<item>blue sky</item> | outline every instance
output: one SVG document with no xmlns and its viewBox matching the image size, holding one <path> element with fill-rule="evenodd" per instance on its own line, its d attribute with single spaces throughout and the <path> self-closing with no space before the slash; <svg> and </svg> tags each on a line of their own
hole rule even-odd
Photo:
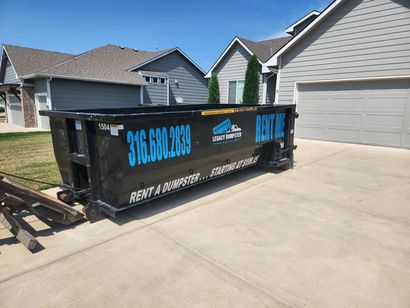
<svg viewBox="0 0 410 308">
<path fill-rule="evenodd" d="M 108 43 L 152 51 L 157 46 L 162 49 L 178 46 L 205 70 L 206 72 L 236 34 L 252 40 L 261 40 L 284 35 L 283 29 L 313 9 L 323 10 L 332 0 L 294 0 L 290 1 L 270 0 L 247 0 L 225 1 L 221 0 L 183 1 L 176 0 L 124 1 L 101 1 L 31 0 L 0 0 L 1 13 L 0 20 L 0 44 L 8 44 L 73 53 L 80 53 Z"/>
</svg>

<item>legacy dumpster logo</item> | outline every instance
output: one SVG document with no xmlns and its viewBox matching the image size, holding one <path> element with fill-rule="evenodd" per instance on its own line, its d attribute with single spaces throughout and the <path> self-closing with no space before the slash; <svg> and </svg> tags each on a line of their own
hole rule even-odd
<svg viewBox="0 0 410 308">
<path fill-rule="evenodd" d="M 212 131 L 213 133 L 212 140 L 214 144 L 222 144 L 237 141 L 241 139 L 242 135 L 242 129 L 237 125 L 232 123 L 232 121 L 228 118 L 223 121 L 214 127 Z"/>
</svg>

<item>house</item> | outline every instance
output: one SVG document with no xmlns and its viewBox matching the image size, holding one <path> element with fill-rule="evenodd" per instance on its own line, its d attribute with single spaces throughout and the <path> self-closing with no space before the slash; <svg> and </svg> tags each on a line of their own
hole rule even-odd
<svg viewBox="0 0 410 308">
<path fill-rule="evenodd" d="M 38 111 L 43 109 L 68 110 L 135 107 L 143 105 L 164 105 L 181 103 L 188 104 L 207 103 L 207 81 L 204 77 L 205 72 L 179 48 L 175 48 L 151 52 L 112 45 L 107 45 L 76 55 L 8 45 L 4 45 L 2 49 L 0 72 L 0 96 L 6 103 L 6 114 L 9 122 L 27 127 L 35 127 L 48 128 L 48 118 L 39 115 Z"/>
<path fill-rule="evenodd" d="M 319 15 L 318 11 L 313 11 L 308 14 L 285 29 L 289 36 L 266 40 L 258 41 L 254 41 L 236 36 L 229 44 L 207 73 L 205 77 L 210 78 L 213 72 L 217 75 L 220 87 L 220 97 L 221 103 L 242 103 L 242 97 L 246 70 L 249 58 L 255 54 L 259 62 L 259 104 L 271 104 L 275 103 L 276 97 L 276 90 L 277 70 L 268 68 L 266 65 L 267 60 L 278 51 L 296 35 Z"/>
<path fill-rule="evenodd" d="M 272 71 L 278 71 L 278 91 L 276 101 L 280 104 L 295 103 L 300 114 L 296 129 L 296 136 L 305 138 L 406 148 L 410 149 L 410 0 L 335 0 L 323 12 L 266 61 L 265 65 Z"/>
<path fill-rule="evenodd" d="M 246 69 L 250 57 L 254 54 L 257 56 L 259 64 L 259 104 L 266 104 L 275 102 L 276 80 L 276 72 L 267 70 L 265 63 L 270 57 L 274 53 L 289 41 L 291 36 L 256 42 L 240 37 L 235 37 L 214 64 L 208 72 L 205 77 L 209 79 L 214 72 L 217 75 L 220 89 L 220 103 L 242 103 L 242 99 Z"/>
</svg>

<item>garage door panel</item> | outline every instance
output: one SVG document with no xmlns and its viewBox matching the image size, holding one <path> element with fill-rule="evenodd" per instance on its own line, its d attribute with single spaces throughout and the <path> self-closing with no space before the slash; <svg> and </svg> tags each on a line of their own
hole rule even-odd
<svg viewBox="0 0 410 308">
<path fill-rule="evenodd" d="M 404 145 L 408 147 L 406 148 L 410 148 L 410 133 L 404 136 Z"/>
<path fill-rule="evenodd" d="M 366 110 L 371 111 L 376 110 L 380 110 L 385 111 L 386 109 L 386 105 L 389 106 L 388 110 L 395 111 L 404 112 L 407 108 L 407 100 L 406 98 L 402 96 L 403 97 L 370 97 L 367 99 L 366 106 Z"/>
<path fill-rule="evenodd" d="M 13 124 L 17 125 L 24 126 L 24 116 L 21 103 L 14 95 L 10 96 L 7 97 L 8 104 L 7 102 L 7 109 L 8 121 Z"/>
<path fill-rule="evenodd" d="M 363 109 L 364 99 L 356 96 L 348 96 L 344 97 L 338 96 L 340 97 L 331 97 L 331 98 L 328 103 L 328 109 L 333 110 L 354 110 L 359 111 Z"/>
<path fill-rule="evenodd" d="M 305 112 L 304 114 L 299 117 L 298 122 L 300 122 L 300 124 L 307 124 L 320 125 L 324 125 L 326 121 L 326 114 L 324 113 L 313 113 Z"/>
<path fill-rule="evenodd" d="M 296 136 L 318 139 L 389 146 L 410 148 L 410 79 L 398 79 L 395 80 L 361 81 L 308 84 L 298 84 L 298 93 L 297 109 L 300 114 L 300 120 L 296 122 Z"/>
<path fill-rule="evenodd" d="M 383 129 L 396 128 L 400 130 L 403 129 L 405 121 L 405 116 L 403 115 L 396 115 L 374 114 L 370 114 L 372 115 L 367 114 L 364 118 L 364 127 L 379 127 Z"/>
<path fill-rule="evenodd" d="M 331 113 L 327 115 L 327 120 L 330 125 L 346 126 L 348 128 L 353 126 L 357 127 L 360 127 L 361 121 L 361 115 L 359 114 L 345 113 L 347 114 L 339 113 Z"/>
<path fill-rule="evenodd" d="M 330 128 L 329 126 L 329 128 L 325 130 L 325 134 L 324 135 L 326 139 L 331 140 L 339 140 L 339 141 L 356 143 L 359 141 L 360 131 L 358 130 L 349 129 L 341 128 Z"/>
<path fill-rule="evenodd" d="M 304 103 L 302 107 L 301 105 L 299 109 L 300 111 L 305 110 L 326 110 L 327 103 L 326 99 L 327 98 L 315 96 L 317 97 L 307 97 L 303 98 Z"/>
<path fill-rule="evenodd" d="M 306 125 L 300 125 L 295 131 L 296 138 L 297 137 L 304 138 L 319 139 L 323 139 L 324 137 L 323 132 L 323 128 L 321 127 L 314 127 Z"/>
<path fill-rule="evenodd" d="M 362 134 L 362 142 L 364 143 L 377 145 L 381 145 L 399 147 L 401 146 L 402 139 L 402 135 L 399 131 L 399 133 L 388 132 L 376 131 L 372 130 L 370 131 L 363 131 Z"/>
</svg>

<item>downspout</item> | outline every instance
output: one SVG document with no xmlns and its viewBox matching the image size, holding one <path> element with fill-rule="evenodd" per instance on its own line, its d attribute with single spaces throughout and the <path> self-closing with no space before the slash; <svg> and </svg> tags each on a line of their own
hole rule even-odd
<svg viewBox="0 0 410 308">
<path fill-rule="evenodd" d="M 140 87 L 140 105 L 141 105 L 145 104 L 143 103 L 144 99 L 143 91 L 144 87 L 142 84 Z"/>
<path fill-rule="evenodd" d="M 276 87 L 275 92 L 276 90 L 275 96 L 275 100 L 274 104 L 278 104 L 279 100 L 279 96 L 280 92 L 279 90 L 280 82 L 281 72 L 282 66 L 281 68 L 282 61 L 280 56 L 278 59 L 278 69 L 276 83 Z"/>
<path fill-rule="evenodd" d="M 48 77 L 46 81 L 47 91 L 47 105 L 49 110 L 52 110 L 52 105 L 51 94 L 51 90 L 50 83 L 53 78 L 53 77 L 49 76 L 51 77 Z"/>
<path fill-rule="evenodd" d="M 169 78 L 166 79 L 167 85 L 167 105 L 170 105 L 170 100 L 169 102 L 170 94 L 170 85 Z"/>
</svg>

